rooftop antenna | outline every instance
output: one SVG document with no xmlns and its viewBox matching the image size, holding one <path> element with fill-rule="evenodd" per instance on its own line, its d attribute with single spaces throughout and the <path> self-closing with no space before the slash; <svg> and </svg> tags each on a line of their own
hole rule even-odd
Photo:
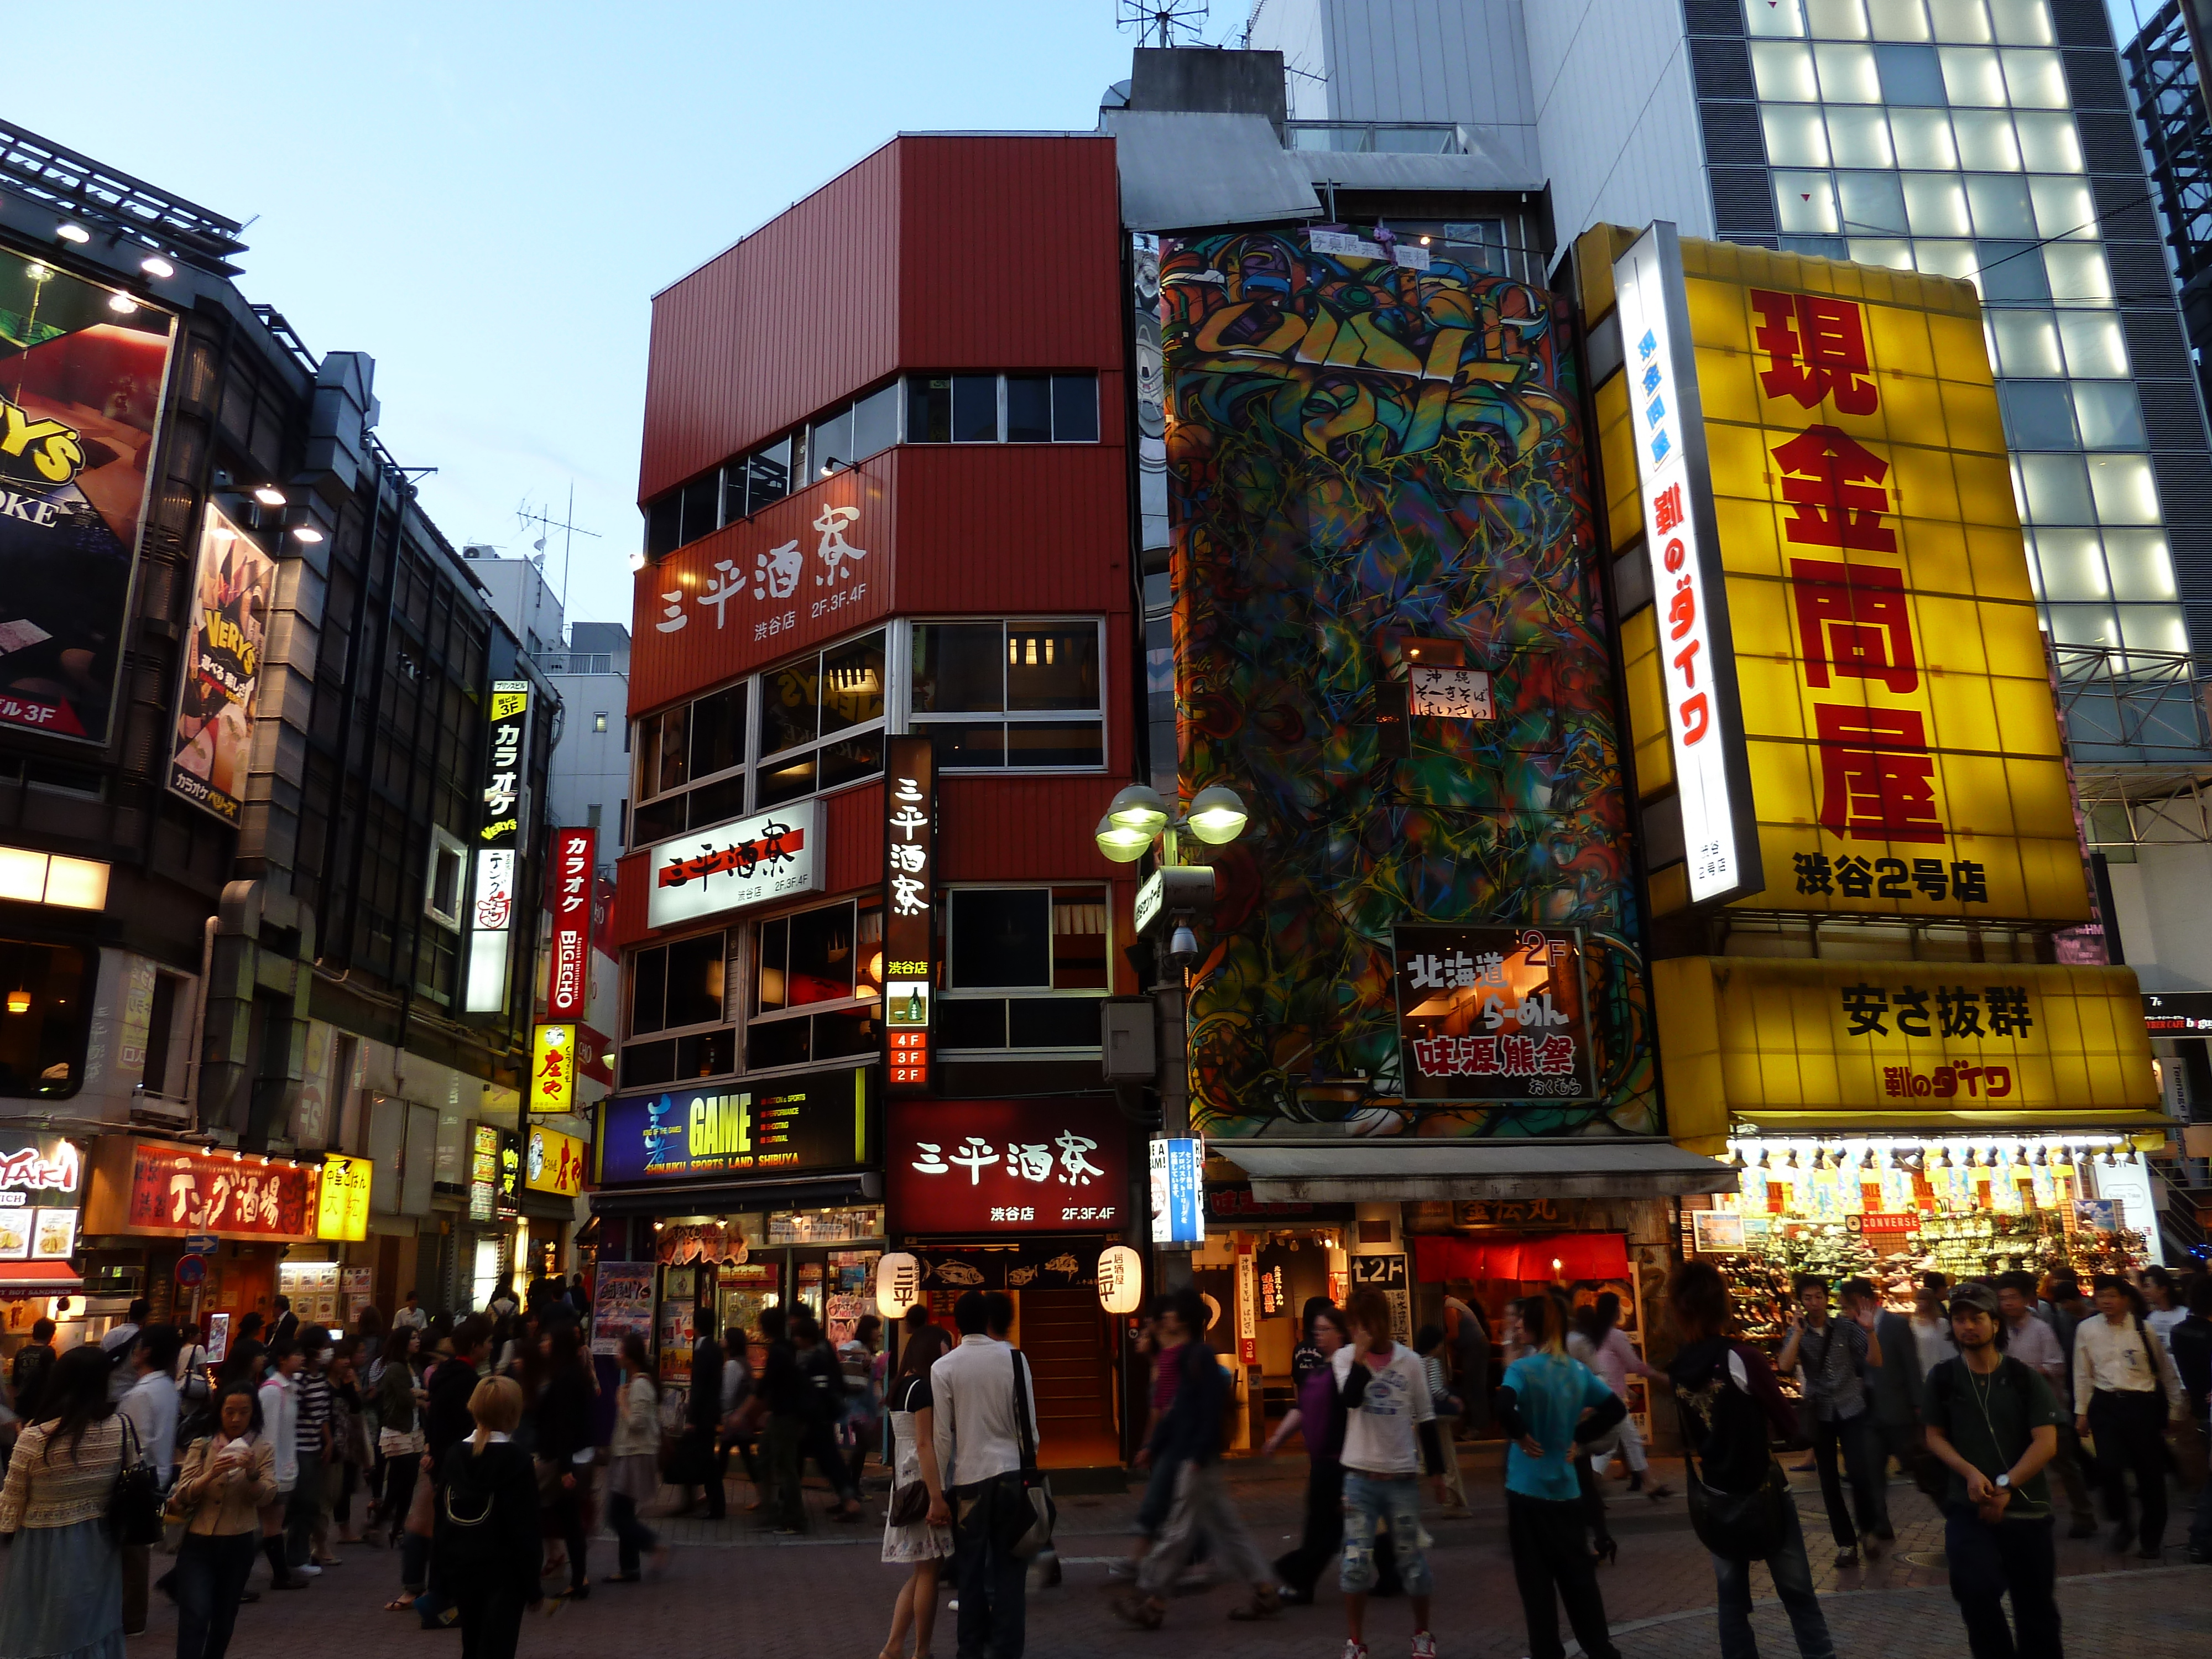
<svg viewBox="0 0 2212 1659">
<path fill-rule="evenodd" d="M 1141 39 L 1148 33 L 1154 34 L 1156 46 L 1164 48 L 1177 45 L 1176 31 L 1184 32 L 1192 40 L 1203 41 L 1200 26 L 1209 15 L 1210 0 L 1117 0 L 1117 28 L 1135 28 Z"/>
<path fill-rule="evenodd" d="M 567 507 L 562 520 L 554 521 L 544 509 L 533 513 L 528 510 L 527 501 L 518 510 L 518 520 L 522 526 L 538 526 L 538 532 L 532 546 L 538 556 L 541 572 L 550 532 L 557 528 L 564 534 L 564 556 L 560 600 L 565 623 L 567 614 L 567 591 L 573 556 L 573 537 L 579 532 L 597 540 L 600 535 L 573 523 L 574 489 L 572 481 L 568 489 Z"/>
</svg>

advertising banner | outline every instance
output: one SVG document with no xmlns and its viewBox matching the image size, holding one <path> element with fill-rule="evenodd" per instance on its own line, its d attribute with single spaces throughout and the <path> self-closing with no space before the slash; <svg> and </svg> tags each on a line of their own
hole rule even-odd
<svg viewBox="0 0 2212 1659">
<path fill-rule="evenodd" d="M 599 1117 L 599 1182 L 604 1185 L 713 1177 L 828 1173 L 866 1166 L 873 1156 L 866 1066 L 778 1080 L 757 1091 L 714 1086 L 617 1097 L 603 1103 Z"/>
<path fill-rule="evenodd" d="M 106 743 L 117 695 L 123 633 L 147 502 L 172 341 L 172 317 L 36 259 L 0 249 L 0 723 L 99 744 Z"/>
<path fill-rule="evenodd" d="M 891 737 L 887 743 L 885 807 L 884 963 L 887 1092 L 894 1096 L 930 1092 L 929 1030 L 935 973 L 934 906 L 938 884 L 934 855 L 936 807 L 933 750 L 928 735 Z"/>
<path fill-rule="evenodd" d="M 576 1029 L 574 1025 L 541 1023 L 534 1027 L 530 1085 L 526 1100 L 529 1112 L 561 1115 L 574 1110 L 576 1074 Z"/>
<path fill-rule="evenodd" d="M 1413 925 L 1395 929 L 1396 990 L 1407 1097 L 1446 1100 L 1574 1100 L 1593 1097 L 1582 938 L 1578 931 Z"/>
<path fill-rule="evenodd" d="M 64 1258 L 74 1250 L 76 1219 L 84 1194 L 83 1155 L 77 1143 L 58 1136 L 0 1133 L 0 1261 Z"/>
<path fill-rule="evenodd" d="M 142 1233 L 179 1237 L 204 1233 L 232 1239 L 308 1241 L 317 1237 L 319 1173 L 314 1168 L 283 1159 L 207 1152 L 173 1143 L 105 1139 L 100 1143 L 85 1231 L 99 1234 Z"/>
<path fill-rule="evenodd" d="M 322 1240 L 355 1242 L 365 1240 L 374 1164 L 369 1158 L 326 1155 L 321 1169 L 316 1234 Z"/>
<path fill-rule="evenodd" d="M 591 1348 L 593 1355 L 618 1356 L 624 1338 L 634 1334 L 644 1339 L 649 1349 L 653 1340 L 653 1292 L 657 1270 L 656 1263 L 600 1261 L 596 1269 L 591 1331 Z"/>
<path fill-rule="evenodd" d="M 659 928 L 822 889 L 822 802 L 810 799 L 708 830 L 665 842 L 648 848 L 647 925 Z"/>
<path fill-rule="evenodd" d="M 1006 1231 L 1122 1228 L 1129 1224 L 1126 1125 L 1113 1105 L 1089 1100 L 896 1103 L 887 1110 L 886 1185 L 892 1225 L 902 1234 L 989 1235 Z"/>
<path fill-rule="evenodd" d="M 1678 1134 L 1700 1133 L 1694 1118 L 1713 1109 L 1764 1127 L 1855 1127 L 1877 1114 L 1898 1127 L 1910 1121 L 2008 1123 L 2063 1115 L 2074 1124 L 2163 1121 L 2136 977 L 2131 969 L 2027 963 L 1689 957 L 1654 964 L 1665 1016 L 1657 1030 Z"/>
<path fill-rule="evenodd" d="M 593 891 L 596 830 L 590 828 L 565 827 L 555 829 L 549 878 L 551 889 L 549 903 L 552 922 L 547 994 L 547 1018 L 557 1023 L 586 1018 L 590 996 L 590 965 L 594 917 Z"/>
<path fill-rule="evenodd" d="M 277 562 L 220 511 L 210 506 L 202 528 L 195 570 L 193 626 L 185 645 L 167 781 L 169 789 L 234 827 L 240 820 L 259 669 L 276 586 Z"/>
<path fill-rule="evenodd" d="M 528 1130 L 525 1168 L 525 1186 L 531 1190 L 571 1198 L 581 1191 L 586 1172 L 586 1142 L 535 1124 Z"/>
<path fill-rule="evenodd" d="M 2084 921 L 2090 904 L 2000 410 L 1974 288 L 1964 282 L 1687 240 L 1680 244 L 1728 621 L 1732 636 L 1763 888 L 1736 901 L 1762 908 L 1966 921 Z M 1640 791 L 1647 797 L 1681 785 L 1686 864 L 1655 854 L 1653 907 L 1663 914 L 1702 896 L 1689 775 L 1668 748 L 1679 629 L 1705 605 L 1669 574 L 1663 551 L 1651 564 L 1654 602 L 1629 614 L 1621 629 Z M 1636 340 L 1624 337 L 1627 369 L 1597 389 L 1612 543 L 1659 537 L 1628 452 L 1643 430 Z"/>
</svg>

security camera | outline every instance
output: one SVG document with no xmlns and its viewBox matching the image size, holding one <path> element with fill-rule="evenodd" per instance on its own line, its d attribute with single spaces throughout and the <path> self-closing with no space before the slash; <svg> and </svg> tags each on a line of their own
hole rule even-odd
<svg viewBox="0 0 2212 1659">
<path fill-rule="evenodd" d="M 1198 953 L 1198 942 L 1193 930 L 1186 924 L 1179 923 L 1174 930 L 1170 942 L 1169 954 L 1180 968 L 1188 965 Z"/>
</svg>

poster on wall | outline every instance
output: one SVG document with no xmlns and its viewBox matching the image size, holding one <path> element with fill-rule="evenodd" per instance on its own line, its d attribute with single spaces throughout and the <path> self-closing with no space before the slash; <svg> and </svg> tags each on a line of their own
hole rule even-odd
<svg viewBox="0 0 2212 1659">
<path fill-rule="evenodd" d="M 167 788 L 228 824 L 240 823 L 261 656 L 266 642 L 276 583 L 276 562 L 240 528 L 210 505 L 202 527 L 193 581 L 192 626 L 185 641 L 167 781 Z"/>
<path fill-rule="evenodd" d="M 106 742 L 115 702 L 122 637 L 149 489 L 150 462 L 160 422 L 173 323 L 169 314 L 20 254 L 0 250 L 0 723 L 97 744 Z"/>
<path fill-rule="evenodd" d="M 635 1334 L 649 1344 L 653 1339 L 653 1289 L 657 1264 L 651 1262 L 599 1262 L 597 1268 L 591 1328 L 591 1351 L 596 1355 L 617 1356 L 624 1337 Z"/>
<path fill-rule="evenodd" d="M 1395 983 L 1406 1096 L 1412 1100 L 1552 1101 L 1592 1098 L 1594 1091 L 1580 931 L 1499 927 L 1449 927 L 1416 925 L 1395 929 Z"/>
</svg>

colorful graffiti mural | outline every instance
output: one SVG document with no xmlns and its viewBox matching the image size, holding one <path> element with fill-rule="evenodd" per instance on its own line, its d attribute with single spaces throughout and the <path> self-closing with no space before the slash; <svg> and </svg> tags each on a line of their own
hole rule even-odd
<svg viewBox="0 0 2212 1659">
<path fill-rule="evenodd" d="M 1237 233 L 1163 244 L 1161 315 L 1166 372 L 1181 782 L 1186 792 L 1223 781 L 1243 792 L 1253 815 L 1243 841 L 1214 851 L 1219 894 L 1212 943 L 1192 990 L 1193 1127 L 1212 1137 L 1297 1133 L 1298 1124 L 1341 1124 L 1356 1134 L 1514 1135 L 1659 1132 L 1643 968 L 1638 954 L 1622 786 L 1569 309 L 1564 298 L 1449 262 L 1316 253 L 1303 234 Z M 1402 1100 L 1390 930 L 1399 921 L 1523 922 L 1583 928 L 1600 1099 L 1594 1103 L 1480 1103 L 1413 1108 Z M 1376 717 L 1419 645 L 1490 674 L 1492 719 L 1413 718 L 1407 755 L 1387 754 Z"/>
</svg>

